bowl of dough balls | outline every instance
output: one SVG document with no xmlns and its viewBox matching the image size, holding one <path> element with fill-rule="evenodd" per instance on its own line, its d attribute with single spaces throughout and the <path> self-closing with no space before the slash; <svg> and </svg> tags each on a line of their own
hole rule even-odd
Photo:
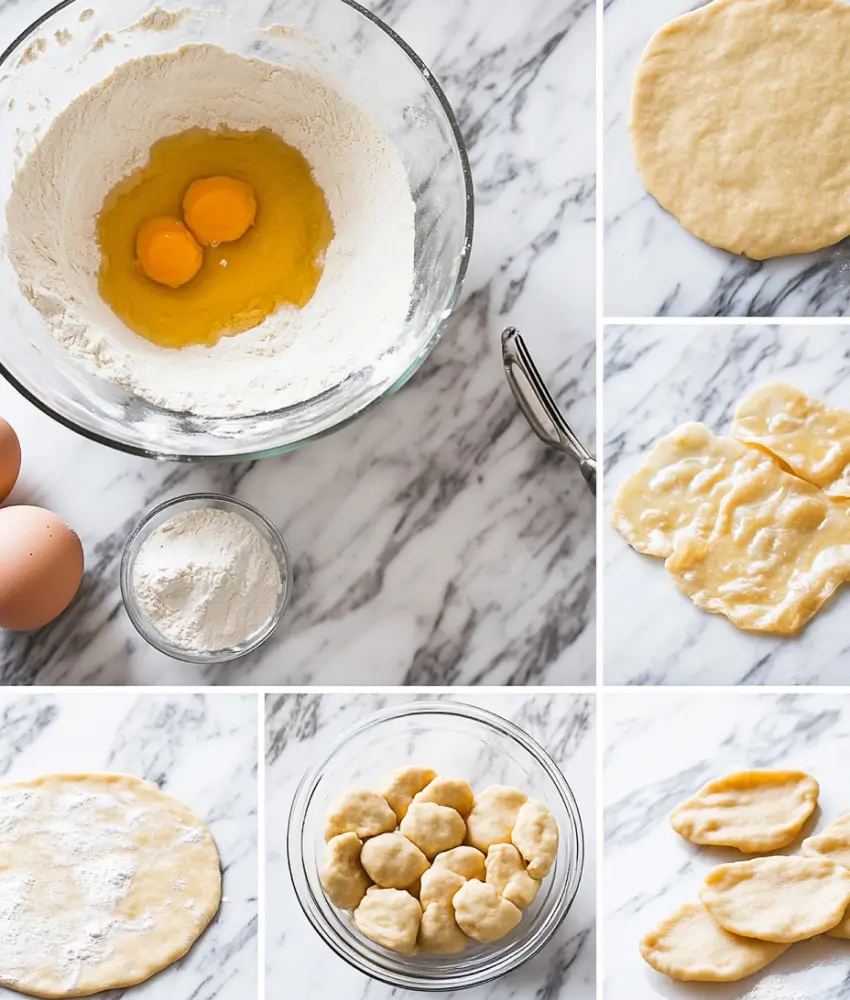
<svg viewBox="0 0 850 1000">
<path fill-rule="evenodd" d="M 437 992 L 481 985 L 509 973 L 538 953 L 559 927 L 575 898 L 582 872 L 584 848 L 580 813 L 567 781 L 545 750 L 512 722 L 480 708 L 451 701 L 416 701 L 379 711 L 344 731 L 301 779 L 290 811 L 287 838 L 289 868 L 297 899 L 313 927 L 337 955 L 368 976 L 402 989 Z"/>
</svg>

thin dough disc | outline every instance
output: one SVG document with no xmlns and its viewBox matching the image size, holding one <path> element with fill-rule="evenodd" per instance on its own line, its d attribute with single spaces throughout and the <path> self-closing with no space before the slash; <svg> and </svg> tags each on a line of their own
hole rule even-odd
<svg viewBox="0 0 850 1000">
<path fill-rule="evenodd" d="M 640 949 L 644 960 L 658 972 L 680 981 L 730 982 L 742 979 L 763 969 L 786 951 L 791 945 L 763 942 L 738 936 L 727 931 L 718 924 L 700 903 L 689 903 L 677 910 L 640 941 Z"/>
<path fill-rule="evenodd" d="M 850 413 L 830 407 L 786 383 L 772 383 L 759 388 L 739 403 L 732 432 L 736 438 L 750 445 L 764 449 L 792 470 L 796 475 L 821 488 L 830 496 L 843 499 L 850 497 Z"/>
<path fill-rule="evenodd" d="M 841 921 L 850 902 L 850 872 L 831 861 L 793 856 L 778 856 L 738 862 L 720 866 L 708 874 L 700 892 L 700 900 L 716 921 L 732 933 L 765 941 L 788 943 L 807 939 L 831 929 Z"/>
<path fill-rule="evenodd" d="M 76 997 L 138 984 L 185 955 L 219 908 L 221 894 L 219 854 L 208 828 L 185 806 L 160 792 L 154 785 L 132 776 L 105 774 L 59 775 L 0 787 L 0 985 L 39 997 Z"/>
<path fill-rule="evenodd" d="M 816 807 L 819 789 L 818 782 L 800 771 L 765 770 L 740 772 L 709 782 L 694 795 L 675 808 L 670 817 L 671 826 L 682 836 L 696 844 L 734 847 L 746 853 L 760 853 L 777 850 L 792 843 Z"/>
<path fill-rule="evenodd" d="M 630 131 L 638 169 L 649 192 L 691 232 L 712 245 L 756 259 L 812 251 L 835 243 L 850 234 L 850 41 L 850 8 L 838 0 L 716 0 L 663 26 L 649 42 L 636 75 L 632 96 Z"/>
<path fill-rule="evenodd" d="M 807 857 L 824 857 L 850 870 L 850 816 L 843 816 L 829 824 L 823 833 L 806 839 L 802 845 L 802 854 Z M 844 940 L 850 939 L 850 913 L 846 913 L 839 923 L 827 932 L 828 936 Z"/>
</svg>

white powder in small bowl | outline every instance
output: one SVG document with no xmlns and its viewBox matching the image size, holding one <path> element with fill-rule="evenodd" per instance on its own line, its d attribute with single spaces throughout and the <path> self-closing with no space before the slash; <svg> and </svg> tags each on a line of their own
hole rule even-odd
<svg viewBox="0 0 850 1000">
<path fill-rule="evenodd" d="M 259 634 L 268 624 L 277 609 L 283 585 L 278 561 L 268 542 L 252 524 L 240 514 L 216 508 L 206 508 L 181 512 L 157 527 L 139 548 L 133 568 L 133 585 L 139 607 L 156 631 L 177 647 L 194 652 L 215 652 L 243 645 Z"/>
</svg>

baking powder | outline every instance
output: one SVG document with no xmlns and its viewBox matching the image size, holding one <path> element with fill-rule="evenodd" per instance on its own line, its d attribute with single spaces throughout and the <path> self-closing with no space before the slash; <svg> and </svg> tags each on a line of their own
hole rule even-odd
<svg viewBox="0 0 850 1000">
<path fill-rule="evenodd" d="M 140 547 L 134 564 L 133 585 L 139 605 L 155 629 L 176 646 L 195 652 L 218 651 L 243 644 L 258 634 L 274 615 L 283 587 L 278 563 L 266 539 L 241 514 L 214 508 L 181 512 L 158 526 Z"/>
</svg>

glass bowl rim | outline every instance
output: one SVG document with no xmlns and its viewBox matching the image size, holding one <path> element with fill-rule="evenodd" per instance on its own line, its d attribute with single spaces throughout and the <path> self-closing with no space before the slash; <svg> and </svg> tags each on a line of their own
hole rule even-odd
<svg viewBox="0 0 850 1000">
<path fill-rule="evenodd" d="M 294 792 L 287 821 L 286 850 L 289 875 L 298 904 L 312 927 L 337 956 L 362 974 L 394 987 L 412 991 L 438 993 L 483 985 L 516 970 L 538 954 L 549 942 L 571 909 L 583 875 L 585 850 L 583 824 L 574 793 L 560 769 L 542 745 L 513 722 L 494 712 L 462 701 L 422 699 L 378 710 L 344 728 L 300 778 Z M 317 906 L 315 913 L 302 895 L 295 858 L 297 852 L 307 891 L 312 896 L 301 845 L 303 823 L 316 785 L 329 761 L 352 739 L 387 721 L 414 715 L 434 715 L 439 714 L 461 717 L 498 731 L 518 743 L 544 770 L 554 786 L 569 816 L 574 848 L 560 893 L 545 924 L 525 946 L 520 956 L 510 954 L 500 959 L 497 967 L 480 969 L 466 976 L 460 973 L 448 980 L 419 980 L 376 967 L 367 967 L 367 963 L 356 958 L 338 941 L 336 933 L 326 924 Z"/>
<path fill-rule="evenodd" d="M 474 187 L 467 149 L 455 112 L 434 75 L 409 44 L 383 20 L 354 0 L 337 0 L 354 10 L 384 32 L 397 46 L 432 90 L 446 118 L 460 162 L 464 188 L 464 236 L 454 285 L 432 334 L 409 365 L 396 379 L 374 398 L 362 404 L 355 412 L 324 429 L 284 445 L 264 447 L 250 452 L 223 452 L 219 454 L 196 455 L 179 452 L 164 451 L 116 440 L 101 432 L 93 430 L 60 413 L 30 390 L 0 360 L 0 375 L 29 402 L 59 424 L 87 439 L 126 454 L 158 460 L 188 462 L 256 460 L 289 452 L 343 429 L 390 397 L 403 387 L 425 362 L 440 341 L 459 299 L 469 264 L 474 230 Z M 16 50 L 41 26 L 63 10 L 75 4 L 86 3 L 90 0 L 61 0 L 35 20 L 15 37 L 0 55 L 0 70 L 4 67 Z M 241 419 L 252 419 L 304 405 L 300 403 L 264 414 L 249 415 Z"/>
<path fill-rule="evenodd" d="M 131 623 L 137 632 L 152 648 L 174 659 L 198 665 L 213 665 L 233 661 L 259 648 L 276 630 L 291 600 L 293 581 L 292 562 L 288 546 L 280 530 L 260 510 L 243 500 L 224 494 L 212 492 L 196 492 L 175 497 L 160 503 L 149 510 L 139 518 L 124 543 L 119 564 L 119 586 L 124 608 Z M 189 502 L 211 502 L 221 504 L 225 509 L 234 508 L 238 511 L 246 511 L 256 519 L 279 547 L 282 558 L 275 554 L 280 572 L 282 588 L 276 609 L 266 626 L 244 645 L 213 653 L 199 653 L 179 648 L 160 635 L 138 609 L 131 575 L 135 560 L 130 554 L 135 541 L 155 517 L 173 507 Z"/>
</svg>

